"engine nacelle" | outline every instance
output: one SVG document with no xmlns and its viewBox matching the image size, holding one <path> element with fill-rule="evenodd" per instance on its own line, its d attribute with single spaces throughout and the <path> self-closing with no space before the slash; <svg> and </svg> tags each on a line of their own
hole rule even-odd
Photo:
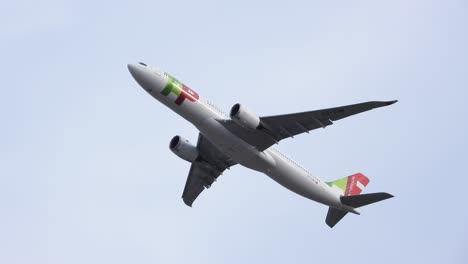
<svg viewBox="0 0 468 264">
<path fill-rule="evenodd" d="M 199 154 L 199 153 L 195 145 L 191 144 L 188 140 L 182 137 L 177 135 L 178 136 L 174 136 L 170 142 L 169 149 L 179 157 L 189 162 L 191 162 L 195 161 Z"/>
<path fill-rule="evenodd" d="M 231 108 L 230 112 L 230 116 L 232 120 L 241 126 L 250 129 L 254 130 L 257 129 L 260 125 L 260 118 L 246 107 L 238 103 Z"/>
</svg>

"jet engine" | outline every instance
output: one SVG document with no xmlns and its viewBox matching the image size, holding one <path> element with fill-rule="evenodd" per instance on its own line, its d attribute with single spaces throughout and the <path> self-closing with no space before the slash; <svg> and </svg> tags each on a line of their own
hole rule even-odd
<svg viewBox="0 0 468 264">
<path fill-rule="evenodd" d="M 258 128 L 260 125 L 260 118 L 250 110 L 244 106 L 238 103 L 231 108 L 230 112 L 230 116 L 232 120 L 242 127 L 254 130 Z"/>
<path fill-rule="evenodd" d="M 189 162 L 191 162 L 195 161 L 199 154 L 197 148 L 186 139 L 182 137 L 177 135 L 178 136 L 174 136 L 170 142 L 169 146 L 170 150 L 174 153 L 179 157 Z"/>
</svg>

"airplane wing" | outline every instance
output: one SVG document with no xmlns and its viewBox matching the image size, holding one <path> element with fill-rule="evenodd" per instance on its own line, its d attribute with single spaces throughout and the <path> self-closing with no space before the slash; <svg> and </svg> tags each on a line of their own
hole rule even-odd
<svg viewBox="0 0 468 264">
<path fill-rule="evenodd" d="M 386 102 L 374 101 L 338 107 L 326 109 L 291 114 L 260 117 L 260 128 L 253 130 L 242 127 L 231 120 L 219 120 L 230 131 L 248 143 L 254 146 L 260 151 L 262 151 L 277 143 L 281 140 L 290 137 L 319 128 L 324 128 L 329 125 L 333 124 L 334 121 L 367 111 L 372 109 L 390 105 L 396 103 L 396 100 Z"/>
<path fill-rule="evenodd" d="M 183 193 L 182 197 L 185 204 L 191 207 L 195 200 L 205 188 L 209 188 L 212 184 L 222 173 L 226 169 L 236 164 L 236 163 L 221 152 L 209 141 L 204 138 L 202 134 L 199 134 L 197 146 L 200 156 L 192 163 Z"/>
</svg>

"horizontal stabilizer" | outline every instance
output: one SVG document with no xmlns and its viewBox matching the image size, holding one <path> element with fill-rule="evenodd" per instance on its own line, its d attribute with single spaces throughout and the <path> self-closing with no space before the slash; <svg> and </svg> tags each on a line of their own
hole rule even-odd
<svg viewBox="0 0 468 264">
<path fill-rule="evenodd" d="M 333 228 L 347 213 L 348 212 L 344 211 L 331 207 L 330 207 L 327 214 L 326 220 L 326 224 L 331 228 Z"/>
<path fill-rule="evenodd" d="M 357 195 L 345 196 L 340 197 L 341 202 L 346 205 L 350 206 L 354 208 L 358 208 L 363 206 L 377 202 L 394 197 L 393 195 L 387 193 L 381 192 L 379 193 L 373 193 Z"/>
</svg>

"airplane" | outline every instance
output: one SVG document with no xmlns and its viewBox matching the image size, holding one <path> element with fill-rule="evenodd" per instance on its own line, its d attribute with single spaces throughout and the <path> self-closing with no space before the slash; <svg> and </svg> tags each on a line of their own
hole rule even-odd
<svg viewBox="0 0 468 264">
<path fill-rule="evenodd" d="M 199 130 L 198 140 L 196 146 L 180 135 L 173 136 L 169 144 L 170 150 L 182 159 L 191 163 L 182 198 L 185 204 L 190 207 L 203 190 L 210 187 L 225 170 L 237 164 L 265 174 L 284 187 L 295 193 L 329 207 L 325 222 L 332 229 L 347 213 L 360 214 L 357 208 L 394 197 L 386 192 L 360 194 L 370 181 L 364 174 L 358 173 L 335 181 L 325 182 L 313 175 L 272 147 L 280 141 L 319 128 L 324 128 L 343 118 L 373 109 L 394 104 L 398 101 L 373 101 L 338 107 L 312 111 L 281 115 L 259 117 L 240 102 L 233 105 L 228 115 L 171 75 L 154 66 L 141 63 L 128 64 L 129 72 L 140 86 L 153 97 L 191 123 Z"/>
</svg>

